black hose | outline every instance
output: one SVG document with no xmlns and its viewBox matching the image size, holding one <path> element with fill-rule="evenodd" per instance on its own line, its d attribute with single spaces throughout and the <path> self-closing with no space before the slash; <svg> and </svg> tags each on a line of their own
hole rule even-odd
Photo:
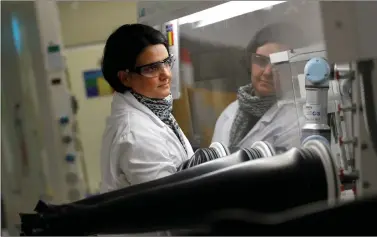
<svg viewBox="0 0 377 237">
<path fill-rule="evenodd" d="M 211 161 L 221 157 L 220 156 L 216 151 L 215 148 L 201 148 L 197 150 L 192 157 L 181 164 L 177 169 L 178 172 L 186 169 L 194 167 L 207 162 L 210 161 Z"/>
<path fill-rule="evenodd" d="M 88 206 L 97 205 L 102 202 L 107 202 L 113 199 L 143 190 L 155 186 L 171 182 L 181 181 L 185 179 L 189 179 L 207 173 L 241 163 L 250 160 L 249 156 L 245 151 L 241 150 L 221 159 L 213 159 L 217 157 L 214 152 L 209 159 L 212 159 L 210 162 L 203 162 L 208 159 L 202 148 L 199 148 L 193 157 L 198 157 L 193 160 L 188 160 L 185 164 L 181 166 L 181 170 L 172 176 L 167 177 L 149 182 L 131 186 L 124 189 L 115 190 L 110 192 L 92 196 L 86 198 L 69 204 L 57 205 L 46 204 L 45 202 L 41 201 L 38 202 L 34 210 L 39 213 L 51 213 L 66 212 L 73 208 L 78 208 L 82 206 Z M 196 166 L 190 162 L 195 162 L 197 158 L 201 164 Z M 190 166 L 190 170 L 189 168 L 185 166 Z"/>
<path fill-rule="evenodd" d="M 231 156 L 219 159 L 185 170 L 166 178 L 144 184 L 132 186 L 124 189 L 123 194 L 108 201 L 102 201 L 95 205 L 89 206 L 82 205 L 73 206 L 62 213 L 45 213 L 41 215 L 35 215 L 39 220 L 35 220 L 31 223 L 24 218 L 22 222 L 22 228 L 26 235 L 34 235 L 39 230 L 38 235 L 81 235 L 104 234 L 137 233 L 168 230 L 193 228 L 207 226 L 225 210 L 243 210 L 258 213 L 262 216 L 288 210 L 292 208 L 314 202 L 328 199 L 328 182 L 335 182 L 333 187 L 339 187 L 335 180 L 327 180 L 324 166 L 318 154 L 309 149 L 299 149 L 293 148 L 284 154 L 266 158 L 250 160 L 250 154 L 254 157 L 258 157 L 258 153 L 253 150 L 241 150 Z M 245 158 L 249 160 L 240 164 L 239 161 Z M 230 162 L 238 163 L 229 167 Z"/>
<path fill-rule="evenodd" d="M 258 149 L 254 148 L 245 148 L 243 149 L 249 156 L 250 160 L 254 160 L 256 159 L 263 158 L 263 155 Z"/>
<path fill-rule="evenodd" d="M 75 207 L 78 205 L 93 205 L 105 200 L 110 200 L 114 196 L 122 195 L 122 190 L 117 190 L 106 194 L 102 194 L 89 197 L 72 203 L 68 206 L 64 205 L 58 205 L 46 204 L 45 202 L 41 201 L 38 202 L 34 210 L 39 213 L 50 213 L 54 212 L 63 211 L 68 208 Z M 192 157 L 183 163 L 178 167 L 177 171 L 182 171 L 205 163 L 216 159 L 221 158 L 214 148 L 199 148 Z M 222 163 L 225 164 L 229 163 L 230 165 L 258 158 L 262 158 L 262 154 L 257 149 L 251 148 L 242 149 L 247 155 L 249 159 L 247 159 L 245 155 L 235 156 L 228 156 L 227 160 Z M 233 154 L 240 150 L 239 148 L 233 147 L 231 153 Z M 213 167 L 217 167 L 215 164 Z M 238 158 L 241 157 L 241 159 Z"/>
<path fill-rule="evenodd" d="M 333 236 L 376 236 L 377 232 L 375 226 L 375 219 L 370 217 L 375 215 L 375 210 L 377 210 L 377 196 L 363 199 L 358 199 L 352 202 L 346 202 L 329 208 L 326 202 L 316 204 L 309 207 L 303 207 L 292 210 L 288 212 L 265 216 L 258 219 L 236 218 L 230 215 L 219 220 L 212 224 L 210 229 L 206 229 L 187 232 L 188 234 L 196 236 L 289 236 L 322 236 L 326 235 Z M 280 220 L 277 224 L 267 220 Z M 246 217 L 248 213 L 240 213 L 242 215 Z M 181 234 L 188 236 L 185 232 Z"/>
</svg>

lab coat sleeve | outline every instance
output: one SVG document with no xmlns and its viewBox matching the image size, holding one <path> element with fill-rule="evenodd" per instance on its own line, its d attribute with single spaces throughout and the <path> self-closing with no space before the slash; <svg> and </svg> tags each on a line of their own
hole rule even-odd
<svg viewBox="0 0 377 237">
<path fill-rule="evenodd" d="M 233 120 L 233 115 L 237 112 L 238 108 L 238 101 L 236 100 L 227 106 L 224 110 L 220 115 L 216 122 L 214 132 L 212 139 L 212 142 L 219 142 L 223 144 L 224 145 L 228 146 L 229 144 L 230 131 Z"/>
<path fill-rule="evenodd" d="M 283 132 L 280 133 L 276 135 L 273 144 L 274 147 L 279 148 L 290 149 L 293 147 L 299 147 L 300 145 L 300 122 L 298 121 L 295 122 L 291 121 L 290 123 L 285 125 Z"/>
<path fill-rule="evenodd" d="M 125 141 L 120 144 L 120 167 L 130 184 L 132 185 L 150 181 L 157 179 L 176 173 L 177 169 L 169 152 L 169 148 L 165 140 L 152 133 L 146 133 L 146 131 L 141 131 L 137 132 L 133 131 L 125 135 Z"/>
<path fill-rule="evenodd" d="M 229 119 L 227 115 L 223 112 L 219 117 L 216 122 L 212 139 L 212 143 L 215 142 L 219 142 L 227 146 L 229 142 L 229 135 L 227 131 L 227 128 L 225 127 L 228 119 Z"/>
</svg>

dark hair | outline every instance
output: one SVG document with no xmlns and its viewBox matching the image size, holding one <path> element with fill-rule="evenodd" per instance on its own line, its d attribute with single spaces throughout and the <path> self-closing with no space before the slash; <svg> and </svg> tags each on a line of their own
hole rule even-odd
<svg viewBox="0 0 377 237">
<path fill-rule="evenodd" d="M 277 43 L 286 45 L 290 48 L 297 48 L 307 46 L 306 44 L 308 43 L 304 35 L 304 32 L 298 27 L 294 25 L 286 23 L 275 23 L 266 26 L 258 31 L 251 40 L 246 48 L 246 52 L 244 60 L 247 68 L 250 73 L 251 58 L 251 54 L 256 52 L 258 48 L 268 43 Z"/>
<path fill-rule="evenodd" d="M 163 44 L 169 52 L 167 41 L 164 35 L 159 31 L 149 26 L 141 24 L 127 24 L 120 27 L 110 35 L 106 42 L 102 62 L 102 72 L 105 79 L 115 91 L 123 93 L 129 89 L 122 83 L 118 77 L 118 72 L 122 70 L 131 69 L 135 67 L 136 60 L 139 54 L 147 47 L 151 45 Z"/>
</svg>

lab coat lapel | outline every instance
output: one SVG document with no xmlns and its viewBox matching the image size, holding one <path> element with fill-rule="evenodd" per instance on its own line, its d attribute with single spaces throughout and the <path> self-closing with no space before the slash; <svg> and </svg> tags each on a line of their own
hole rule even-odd
<svg viewBox="0 0 377 237">
<path fill-rule="evenodd" d="M 142 104 L 137 101 L 137 100 L 131 93 L 127 92 L 123 94 L 119 94 L 128 102 L 126 103 L 133 107 L 133 109 L 134 109 L 138 110 L 148 115 L 156 125 L 161 126 L 159 127 L 165 126 L 165 122 L 164 124 L 152 111 Z"/>
<path fill-rule="evenodd" d="M 184 149 L 178 138 L 170 127 L 163 122 L 148 108 L 142 104 L 138 102 L 136 98 L 135 98 L 131 93 L 127 92 L 123 94 L 120 94 L 127 102 L 130 105 L 135 109 L 136 109 L 148 115 L 156 125 L 162 127 L 165 131 L 166 134 L 172 137 L 175 142 L 175 145 L 179 147 L 180 152 L 182 156 L 182 158 L 186 157 L 188 154 Z M 186 144 L 185 142 L 186 146 L 187 148 L 187 142 Z M 180 131 L 180 132 L 184 133 L 181 131 Z"/>
<path fill-rule="evenodd" d="M 278 112 L 279 109 L 275 103 L 258 121 L 255 125 L 247 134 L 239 143 L 238 146 L 240 146 L 245 142 L 251 140 L 253 140 L 253 136 L 257 136 L 261 134 L 262 130 L 269 124 L 271 123 L 271 122 Z"/>
</svg>

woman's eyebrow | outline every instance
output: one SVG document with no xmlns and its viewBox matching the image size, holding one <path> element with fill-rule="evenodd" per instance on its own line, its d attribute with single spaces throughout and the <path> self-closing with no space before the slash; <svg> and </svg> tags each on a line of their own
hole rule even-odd
<svg viewBox="0 0 377 237">
<path fill-rule="evenodd" d="M 255 53 L 254 55 L 265 58 L 270 58 L 267 56 Z"/>
</svg>

